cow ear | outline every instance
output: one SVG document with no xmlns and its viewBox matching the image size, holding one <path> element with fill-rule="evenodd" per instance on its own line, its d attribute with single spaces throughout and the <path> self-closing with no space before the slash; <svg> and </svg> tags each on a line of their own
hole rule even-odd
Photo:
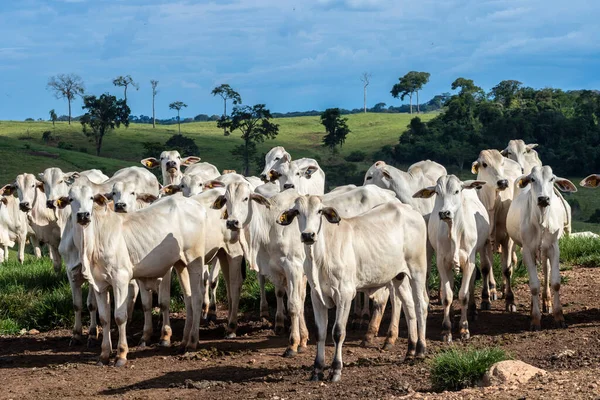
<svg viewBox="0 0 600 400">
<path fill-rule="evenodd" d="M 43 193 L 45 193 L 44 185 L 43 182 L 37 181 L 36 182 L 36 187 Z"/>
<path fill-rule="evenodd" d="M 281 174 L 278 172 L 272 169 L 271 169 L 267 175 L 267 177 L 268 181 L 273 182 L 281 177 Z"/>
<path fill-rule="evenodd" d="M 276 221 L 279 225 L 286 226 L 290 225 L 293 221 L 295 217 L 299 214 L 299 211 L 294 209 L 290 209 L 290 210 L 283 212 Z"/>
<path fill-rule="evenodd" d="M 329 223 L 336 224 L 340 224 L 338 223 L 342 220 L 336 210 L 332 207 L 324 207 L 324 208 L 320 210 L 320 212 L 326 219 Z"/>
<path fill-rule="evenodd" d="M 374 165 L 375 167 L 380 168 L 386 165 L 385 161 L 377 161 Z"/>
<path fill-rule="evenodd" d="M 63 178 L 67 184 L 71 184 L 73 183 L 75 179 L 79 178 L 80 176 L 79 172 L 68 172 L 70 173 L 66 173 Z"/>
<path fill-rule="evenodd" d="M 270 208 L 271 204 L 270 200 L 263 196 L 259 194 L 255 193 L 251 193 L 250 196 L 251 199 L 259 204 L 260 204 L 266 207 L 266 208 Z"/>
<path fill-rule="evenodd" d="M 569 193 L 577 192 L 577 189 L 575 185 L 569 180 L 564 178 L 556 177 L 554 183 L 557 188 L 563 192 L 571 192 Z"/>
<path fill-rule="evenodd" d="M 13 195 L 16 190 L 16 186 L 13 184 L 8 184 L 6 185 L 0 189 L 0 195 L 9 196 L 9 195 Z"/>
<path fill-rule="evenodd" d="M 383 167 L 382 166 L 381 170 L 384 177 L 389 180 L 392 180 L 392 178 L 387 168 Z"/>
<path fill-rule="evenodd" d="M 526 147 L 526 152 L 528 153 L 536 147 L 539 145 L 535 143 L 531 143 L 533 144 L 527 144 Z"/>
<path fill-rule="evenodd" d="M 169 184 L 171 185 L 164 186 L 160 189 L 160 193 L 162 193 L 166 195 L 171 195 L 181 191 L 181 189 L 180 185 L 173 184 Z"/>
<path fill-rule="evenodd" d="M 71 203 L 71 200 L 67 197 L 62 197 L 58 199 L 57 198 L 56 205 L 57 205 L 59 209 L 63 209 Z"/>
<path fill-rule="evenodd" d="M 151 194 L 145 193 L 140 193 L 142 194 L 137 194 L 136 199 L 142 201 L 146 203 L 151 203 L 155 202 L 158 198 L 157 196 Z"/>
<path fill-rule="evenodd" d="M 181 165 L 186 166 L 192 165 L 198 163 L 201 159 L 200 157 L 194 156 L 190 156 L 183 158 L 181 161 Z"/>
<path fill-rule="evenodd" d="M 113 192 L 107 192 L 109 193 L 105 193 L 104 196 L 105 197 L 109 200 L 112 200 L 113 198 Z"/>
<path fill-rule="evenodd" d="M 211 207 L 213 209 L 221 209 L 226 204 L 227 200 L 224 195 L 220 195 L 214 202 Z"/>
<path fill-rule="evenodd" d="M 43 181 L 44 175 L 44 173 L 38 173 L 38 178 Z"/>
<path fill-rule="evenodd" d="M 208 189 L 219 188 L 225 187 L 226 185 L 222 182 L 215 180 L 211 180 L 209 181 L 204 183 L 204 188 Z"/>
<path fill-rule="evenodd" d="M 600 182 L 600 175 L 598 174 L 593 174 L 588 176 L 580 182 L 580 186 L 584 187 L 593 188 L 599 186 Z"/>
<path fill-rule="evenodd" d="M 500 151 L 500 153 L 503 157 L 507 157 L 508 155 L 508 150 L 506 147 L 504 150 Z"/>
<path fill-rule="evenodd" d="M 311 165 L 307 167 L 304 173 L 305 177 L 308 179 L 310 179 L 313 173 L 317 171 L 318 169 L 318 167 L 314 165 Z"/>
<path fill-rule="evenodd" d="M 2 196 L 0 200 L 0 202 L 1 202 L 6 205 L 7 205 L 8 202 L 8 198 L 3 196 Z"/>
<path fill-rule="evenodd" d="M 474 161 L 472 164 L 472 166 L 471 170 L 472 174 L 478 174 L 479 168 L 479 163 L 478 161 Z"/>
<path fill-rule="evenodd" d="M 436 195 L 435 186 L 431 186 L 431 187 L 424 188 L 415 193 L 412 197 L 415 198 L 431 198 L 435 193 Z"/>
<path fill-rule="evenodd" d="M 160 166 L 160 161 L 153 157 L 149 157 L 151 158 L 146 158 L 141 160 L 141 164 L 147 168 L 149 169 L 153 169 L 159 166 Z"/>
<path fill-rule="evenodd" d="M 486 181 L 474 180 L 469 180 L 462 183 L 462 188 L 465 189 L 481 189 L 483 185 L 487 184 L 486 183 Z"/>
<path fill-rule="evenodd" d="M 531 179 L 529 176 L 524 176 L 518 179 L 517 184 L 519 188 L 523 188 L 527 186 L 530 183 Z"/>
<path fill-rule="evenodd" d="M 292 160 L 292 159 L 291 155 L 287 152 L 285 152 L 282 157 L 281 160 L 283 162 L 291 162 Z"/>
<path fill-rule="evenodd" d="M 96 194 L 93 199 L 96 204 L 103 206 L 105 206 L 109 203 L 109 199 L 108 199 L 102 194 Z"/>
</svg>

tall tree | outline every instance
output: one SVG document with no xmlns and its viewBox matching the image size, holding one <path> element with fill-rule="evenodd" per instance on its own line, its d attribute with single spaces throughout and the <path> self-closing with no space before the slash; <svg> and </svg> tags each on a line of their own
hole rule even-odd
<svg viewBox="0 0 600 400">
<path fill-rule="evenodd" d="M 180 125 L 180 110 L 188 105 L 180 101 L 177 101 L 170 104 L 169 103 L 169 108 L 173 110 L 177 110 L 177 116 L 178 126 L 178 130 L 179 134 L 181 134 Z"/>
<path fill-rule="evenodd" d="M 55 123 L 58 118 L 58 117 L 54 109 L 52 109 L 49 111 L 50 119 L 53 124 L 53 128 L 55 125 Z"/>
<path fill-rule="evenodd" d="M 112 81 L 113 85 L 119 87 L 123 87 L 124 89 L 124 100 L 126 104 L 127 102 L 127 92 L 128 86 L 132 86 L 133 87 L 137 90 L 139 90 L 139 85 L 135 82 L 133 80 L 131 76 L 129 75 L 125 75 L 127 76 L 119 76 Z"/>
<path fill-rule="evenodd" d="M 251 107 L 247 106 L 234 107 L 232 114 L 230 119 L 222 119 L 217 122 L 217 126 L 227 129 L 231 132 L 238 129 L 241 133 L 241 137 L 244 142 L 242 145 L 236 146 L 232 152 L 233 155 L 241 159 L 243 163 L 244 175 L 249 175 L 250 171 L 250 164 L 256 153 L 256 144 L 264 142 L 265 139 L 273 139 L 279 133 L 279 126 L 271 121 L 272 115 L 270 111 L 266 109 L 264 104 L 258 104 Z"/>
<path fill-rule="evenodd" d="M 50 78 L 47 84 L 47 88 L 53 91 L 57 99 L 64 98 L 68 100 L 68 123 L 71 124 L 71 103 L 75 97 L 78 95 L 82 96 L 85 90 L 83 81 L 81 77 L 75 74 L 59 74 Z"/>
<path fill-rule="evenodd" d="M 503 80 L 491 89 L 489 96 L 496 102 L 502 104 L 504 108 L 508 109 L 515 98 L 517 98 L 519 94 L 520 88 L 522 84 L 521 82 L 514 80 Z"/>
<path fill-rule="evenodd" d="M 347 119 L 341 117 L 340 108 L 331 108 L 326 110 L 320 115 L 321 123 L 325 128 L 326 134 L 322 141 L 324 146 L 329 148 L 332 153 L 333 154 L 337 145 L 342 146 L 345 141 L 347 134 L 351 132 L 346 123 Z"/>
<path fill-rule="evenodd" d="M 417 112 L 420 112 L 419 103 L 419 92 L 425 84 L 429 81 L 430 73 L 414 71 L 411 71 L 399 79 L 399 82 L 394 85 L 391 91 L 392 96 L 397 99 L 399 96 L 402 101 L 407 96 L 409 96 L 410 103 L 410 112 L 412 115 L 412 97 L 415 92 L 417 95 Z"/>
<path fill-rule="evenodd" d="M 150 83 L 151 83 L 152 91 L 152 121 L 153 127 L 154 129 L 156 125 L 155 108 L 155 99 L 157 92 L 157 88 L 159 81 L 155 80 L 151 80 Z"/>
<path fill-rule="evenodd" d="M 368 112 L 367 111 L 367 86 L 368 86 L 370 82 L 371 74 L 367 72 L 363 72 L 361 75 L 360 79 L 363 84 L 363 94 L 364 100 L 363 98 L 364 108 L 364 113 Z"/>
<path fill-rule="evenodd" d="M 88 111 L 82 116 L 80 121 L 82 125 L 84 134 L 95 142 L 96 150 L 96 155 L 100 155 L 103 139 L 106 134 L 122 124 L 128 127 L 129 119 L 130 109 L 124 100 L 120 100 L 110 94 L 106 93 L 97 98 L 96 96 L 85 96 L 83 109 Z"/>
<path fill-rule="evenodd" d="M 231 99 L 234 105 L 241 104 L 242 100 L 240 94 L 231 88 L 229 84 L 221 84 L 213 89 L 210 93 L 214 96 L 218 95 L 223 98 L 224 104 L 224 110 L 222 118 L 224 122 L 227 118 L 227 100 Z M 224 131 L 224 136 L 227 136 L 229 134 L 227 130 L 226 124 L 222 124 Z"/>
</svg>

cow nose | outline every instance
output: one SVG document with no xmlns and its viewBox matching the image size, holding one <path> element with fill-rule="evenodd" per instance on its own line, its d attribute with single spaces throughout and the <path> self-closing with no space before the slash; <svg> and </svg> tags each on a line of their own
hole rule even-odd
<svg viewBox="0 0 600 400">
<path fill-rule="evenodd" d="M 46 204 L 47 208 L 52 209 L 56 208 L 55 207 L 54 200 L 47 200 Z"/>
<path fill-rule="evenodd" d="M 23 211 L 27 211 L 31 209 L 30 204 L 29 202 L 21 202 L 20 205 L 20 209 Z"/>
<path fill-rule="evenodd" d="M 301 233 L 301 241 L 304 243 L 312 244 L 315 240 L 315 233 L 313 232 L 305 232 Z"/>
<path fill-rule="evenodd" d="M 284 184 L 284 190 L 291 189 L 295 188 L 295 185 L 293 184 Z"/>
<path fill-rule="evenodd" d="M 166 164 L 167 169 L 176 168 L 176 163 L 173 161 L 168 161 Z"/>
<path fill-rule="evenodd" d="M 238 230 L 239 228 L 239 221 L 237 220 L 227 220 L 226 225 L 227 228 L 231 230 Z"/>
<path fill-rule="evenodd" d="M 440 219 L 445 220 L 446 220 L 451 218 L 451 212 L 449 211 L 440 211 L 439 214 Z"/>
<path fill-rule="evenodd" d="M 127 207 L 125 203 L 122 203 L 120 202 L 115 204 L 115 210 L 120 211 L 124 211 Z"/>
<path fill-rule="evenodd" d="M 539 196 L 538 199 L 538 205 L 542 207 L 546 207 L 550 204 L 549 203 L 550 200 L 548 196 Z"/>
<path fill-rule="evenodd" d="M 504 189 L 508 188 L 508 181 L 506 179 L 502 179 L 497 181 L 497 185 L 500 190 L 504 190 Z"/>
</svg>

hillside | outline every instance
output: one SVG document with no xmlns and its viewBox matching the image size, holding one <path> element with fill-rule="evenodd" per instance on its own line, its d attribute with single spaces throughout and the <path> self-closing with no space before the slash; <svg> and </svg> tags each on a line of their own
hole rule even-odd
<svg viewBox="0 0 600 400">
<path fill-rule="evenodd" d="M 150 124 L 132 124 L 127 128 L 119 128 L 105 137 L 101 157 L 94 156 L 94 145 L 81 133 L 81 125 L 75 121 L 71 126 L 64 122 L 58 122 L 54 128 L 50 122 L 30 122 L 0 121 L 0 156 L 4 162 L 0 166 L 0 184 L 8 183 L 19 173 L 26 172 L 37 173 L 50 166 L 57 166 L 66 171 L 99 168 L 109 174 L 125 166 L 136 165 L 144 155 L 143 142 L 165 143 L 177 130 L 177 125 L 158 126 L 154 130 Z M 347 163 L 348 168 L 335 169 L 342 173 L 354 167 L 358 176 L 372 163 L 372 155 L 386 144 L 395 145 L 412 117 L 408 114 L 381 114 L 369 113 L 348 115 L 348 125 L 352 131 L 336 159 L 341 160 L 351 152 L 359 150 L 367 153 L 367 159 L 360 163 Z M 267 141 L 257 147 L 260 155 L 274 146 L 283 146 L 295 157 L 310 157 L 322 160 L 326 165 L 330 156 L 327 150 L 321 146 L 323 128 L 318 117 L 276 118 L 281 130 L 276 139 Z M 225 137 L 214 121 L 181 124 L 182 133 L 194 139 L 199 148 L 201 160 L 215 164 L 220 169 L 240 169 L 240 162 L 232 157 L 230 151 L 241 142 L 238 131 Z M 600 225 L 583 223 L 600 205 L 599 192 L 579 187 L 579 191 L 570 197 L 579 203 L 580 209 L 574 211 L 575 229 L 600 232 Z M 42 140 L 42 132 L 50 130 L 55 140 L 49 147 Z M 73 151 L 57 148 L 59 141 L 72 145 Z M 431 120 L 436 114 L 421 114 L 423 121 Z M 458 172 L 465 180 L 471 176 L 468 170 Z M 582 176 L 571 178 L 577 184 Z"/>
</svg>

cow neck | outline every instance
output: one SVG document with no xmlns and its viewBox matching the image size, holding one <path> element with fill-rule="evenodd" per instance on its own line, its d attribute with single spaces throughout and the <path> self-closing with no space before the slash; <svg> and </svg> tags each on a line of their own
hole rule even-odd
<svg viewBox="0 0 600 400">
<path fill-rule="evenodd" d="M 530 187 L 527 202 L 530 213 L 528 213 L 529 223 L 540 226 L 542 231 L 542 234 L 547 232 L 554 233 L 552 230 L 554 228 L 556 230 L 560 227 L 553 227 L 551 223 L 552 221 L 552 215 L 551 211 L 552 205 L 555 201 L 559 201 L 553 191 L 551 192 L 550 199 L 550 205 L 546 207 L 542 210 L 537 204 L 537 200 L 534 195 Z"/>
<path fill-rule="evenodd" d="M 57 217 L 52 209 L 47 208 L 46 203 L 47 199 L 45 193 L 38 188 L 35 188 L 35 195 L 31 211 L 29 212 L 30 222 L 36 225 L 42 226 L 57 221 Z"/>
<path fill-rule="evenodd" d="M 311 245 L 304 245 L 306 254 L 305 266 L 304 270 L 311 285 L 312 288 L 323 305 L 325 303 L 320 282 L 319 269 L 318 265 L 319 261 L 323 261 L 322 257 L 323 253 L 321 253 L 321 257 L 318 261 L 315 257 L 315 244 Z M 319 233 L 316 244 L 321 245 L 321 241 L 325 242 Z M 306 268 L 307 262 L 310 268 Z"/>
<path fill-rule="evenodd" d="M 183 174 L 180 169 L 177 169 L 175 173 L 171 175 L 168 171 L 164 170 L 162 171 L 163 185 L 164 186 L 166 186 L 172 184 L 180 184 Z"/>
<path fill-rule="evenodd" d="M 414 182 L 416 178 L 410 173 L 401 170 L 396 168 L 393 170 L 388 167 L 388 171 L 391 171 L 394 176 L 392 176 L 392 187 L 398 198 L 402 203 L 410 205 L 415 209 L 420 210 L 414 202 L 412 196 L 419 188 L 414 188 Z"/>
<path fill-rule="evenodd" d="M 466 214 L 468 211 L 467 199 L 463 195 L 461 201 L 461 206 L 452 220 L 448 222 L 442 220 L 442 222 L 447 224 L 448 228 L 448 238 L 450 242 L 453 267 L 456 272 L 459 272 L 461 266 L 459 253 L 463 237 Z"/>
<path fill-rule="evenodd" d="M 249 200 L 251 204 L 247 222 L 242 230 L 244 238 L 242 245 L 245 253 L 249 254 L 252 263 L 254 263 L 254 268 L 258 269 L 256 249 L 268 243 L 271 225 L 269 222 L 269 216 L 274 213 L 269 209 L 256 203 L 253 200 Z M 263 207 L 263 213 L 258 207 Z"/>
</svg>

